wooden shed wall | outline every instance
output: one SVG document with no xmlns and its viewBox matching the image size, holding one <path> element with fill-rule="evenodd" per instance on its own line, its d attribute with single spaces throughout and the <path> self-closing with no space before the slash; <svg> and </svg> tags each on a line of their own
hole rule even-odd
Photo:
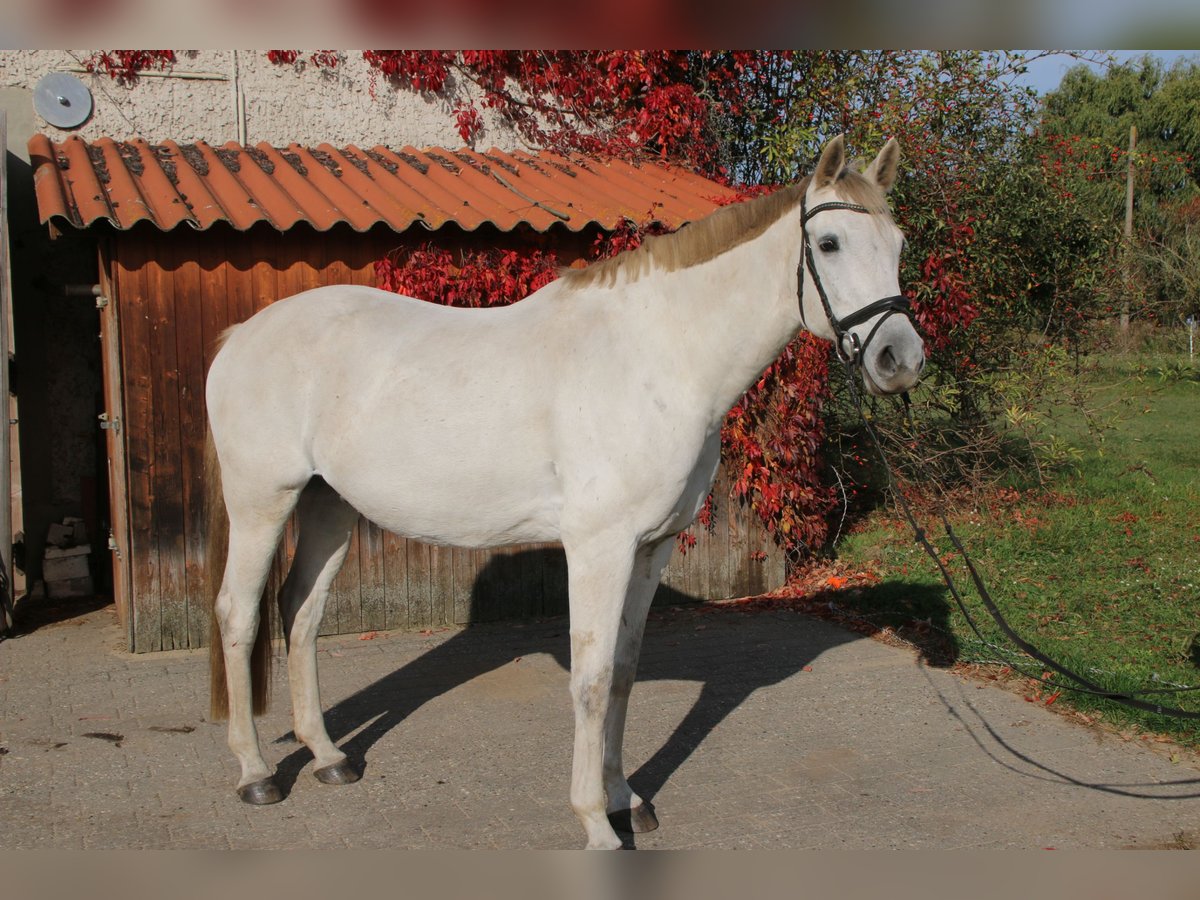
<svg viewBox="0 0 1200 900">
<path fill-rule="evenodd" d="M 405 240 L 393 232 L 297 229 L 282 235 L 268 228 L 244 232 L 218 228 L 200 234 L 137 229 L 114 235 L 104 251 L 103 270 L 117 327 L 103 330 L 117 346 L 105 348 L 109 394 L 122 402 L 120 433 L 126 496 L 120 496 L 121 478 L 113 479 L 116 539 L 129 582 L 127 596 L 117 598 L 135 651 L 198 647 L 207 644 L 209 604 L 217 586 L 206 582 L 203 508 L 204 378 L 214 343 L 223 330 L 283 297 L 328 283 L 374 284 L 373 262 Z M 362 519 L 333 588 L 322 625 L 323 634 L 403 628 L 424 628 L 486 620 L 566 612 L 566 566 L 560 547 L 518 547 L 487 551 L 434 547 L 399 538 Z M 781 585 L 785 566 L 779 551 L 744 511 L 720 501 L 712 530 L 698 534 L 696 547 L 673 558 L 656 602 L 748 595 Z M 484 246 L 519 241 L 521 236 L 459 235 L 459 244 Z M 279 575 L 294 549 L 295 531 L 290 526 L 275 563 Z M 558 247 L 562 260 L 583 254 L 586 234 Z M 548 236 L 529 234 L 528 238 L 543 243 Z"/>
</svg>

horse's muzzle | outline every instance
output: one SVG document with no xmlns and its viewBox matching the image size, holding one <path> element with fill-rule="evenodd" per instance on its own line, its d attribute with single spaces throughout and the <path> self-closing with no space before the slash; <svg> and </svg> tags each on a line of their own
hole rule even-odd
<svg viewBox="0 0 1200 900">
<path fill-rule="evenodd" d="M 925 355 L 923 343 L 919 338 L 915 340 L 875 341 L 869 346 L 863 360 L 863 380 L 867 391 L 873 395 L 898 394 L 912 389 L 918 382 L 925 365 Z"/>
</svg>

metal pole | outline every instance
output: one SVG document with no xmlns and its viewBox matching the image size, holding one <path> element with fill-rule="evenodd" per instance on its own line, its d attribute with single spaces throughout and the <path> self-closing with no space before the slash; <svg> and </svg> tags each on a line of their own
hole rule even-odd
<svg viewBox="0 0 1200 900">
<path fill-rule="evenodd" d="M 1120 330 L 1123 337 L 1127 336 L 1130 323 L 1130 295 L 1133 285 L 1131 276 L 1132 252 L 1132 234 L 1134 187 L 1134 158 L 1136 147 L 1137 133 L 1136 126 L 1131 125 L 1130 131 L 1128 157 L 1124 233 L 1125 255 L 1125 294 L 1122 304 L 1120 318 Z"/>
</svg>

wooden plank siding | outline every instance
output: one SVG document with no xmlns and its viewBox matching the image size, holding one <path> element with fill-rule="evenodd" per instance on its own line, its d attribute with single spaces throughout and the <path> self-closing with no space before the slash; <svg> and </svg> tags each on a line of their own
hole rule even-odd
<svg viewBox="0 0 1200 900">
<path fill-rule="evenodd" d="M 106 273 L 120 346 L 111 348 L 111 360 L 120 360 L 124 418 L 120 435 L 125 455 L 122 478 L 113 478 L 112 504 L 126 513 L 128 597 L 118 598 L 118 610 L 128 610 L 132 651 L 204 646 L 208 641 L 208 608 L 217 586 L 206 581 L 203 508 L 204 376 L 220 333 L 278 299 L 326 283 L 375 284 L 374 261 L 410 238 L 381 229 L 362 234 L 338 228 L 322 234 L 300 226 L 284 235 L 259 226 L 246 233 L 218 226 L 206 232 L 163 232 L 139 227 L 111 238 Z M 334 583 L 321 631 L 326 634 L 392 629 L 422 629 L 479 621 L 566 613 L 566 564 L 561 548 L 550 545 L 515 547 L 489 551 L 429 546 L 399 538 L 361 519 L 344 565 Z M 697 528 L 697 546 L 673 558 L 656 603 L 741 596 L 780 586 L 784 578 L 783 558 L 757 524 L 731 500 L 722 499 L 712 529 Z M 292 522 L 277 557 L 272 581 L 279 584 L 295 546 L 296 530 Z M 520 235 L 457 235 L 463 245 L 494 246 Z M 578 237 L 573 247 L 580 256 L 591 237 Z M 766 561 L 751 560 L 753 551 L 766 551 Z"/>
</svg>

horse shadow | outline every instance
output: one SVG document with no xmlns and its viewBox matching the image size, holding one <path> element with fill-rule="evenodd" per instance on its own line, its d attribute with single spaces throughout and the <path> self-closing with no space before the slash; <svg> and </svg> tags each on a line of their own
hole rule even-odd
<svg viewBox="0 0 1200 900">
<path fill-rule="evenodd" d="M 698 621 L 711 622 L 713 617 L 740 617 L 748 624 L 759 609 L 725 604 L 700 605 L 700 599 L 662 584 L 655 596 L 636 680 L 698 681 L 701 690 L 694 703 L 663 744 L 629 778 L 631 786 L 649 802 L 706 738 L 754 692 L 794 676 L 830 648 L 862 638 L 862 633 L 836 628 L 782 628 L 773 630 L 766 648 L 762 630 L 737 626 L 706 629 L 701 653 L 688 652 L 683 637 L 699 629 Z M 548 653 L 566 673 L 570 667 L 569 622 L 565 615 L 543 620 L 542 627 L 492 622 L 466 628 L 427 652 L 333 705 L 324 712 L 328 733 L 360 772 L 367 770 L 370 748 L 424 704 L 476 678 L 523 657 Z M 566 611 L 566 577 L 552 592 L 544 583 L 525 584 L 530 572 L 565 570 L 562 549 L 540 548 L 497 557 L 475 578 L 471 598 L 472 622 L 494 618 L 497 605 L 516 591 L 548 591 L 545 609 Z M 850 592 L 826 590 L 819 599 L 824 604 L 841 599 L 870 607 L 873 591 L 904 592 L 938 632 L 948 634 L 949 607 L 944 589 L 918 584 L 890 584 L 856 589 L 854 598 L 839 596 Z M 276 780 L 286 796 L 312 756 L 302 744 L 277 764 Z M 945 666 L 957 659 L 957 647 L 942 642 L 921 653 L 930 665 Z M 275 741 L 283 744 L 296 740 L 290 732 Z M 762 601 L 786 610 L 788 601 Z"/>
<path fill-rule="evenodd" d="M 112 597 L 102 594 L 94 594 L 77 597 L 58 599 L 43 597 L 37 600 L 28 594 L 16 602 L 12 612 L 12 624 L 8 633 L 0 633 L 0 639 L 23 637 L 41 629 L 53 627 L 87 615 L 113 605 Z"/>
</svg>

